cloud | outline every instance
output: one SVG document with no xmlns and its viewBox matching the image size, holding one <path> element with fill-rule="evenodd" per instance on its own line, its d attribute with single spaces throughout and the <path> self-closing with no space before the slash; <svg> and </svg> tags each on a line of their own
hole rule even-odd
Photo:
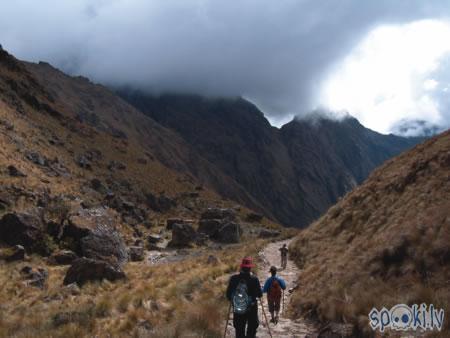
<svg viewBox="0 0 450 338">
<path fill-rule="evenodd" d="M 45 60 L 70 73 L 87 75 L 96 81 L 114 85 L 129 85 L 154 92 L 191 92 L 209 95 L 241 95 L 254 101 L 274 120 L 282 121 L 290 116 L 306 113 L 320 103 L 320 91 L 322 84 L 337 63 L 348 55 L 349 51 L 371 30 L 381 24 L 390 23 L 400 24 L 424 18 L 439 18 L 450 9 L 449 1 L 393 0 L 363 1 L 357 0 L 328 1 L 306 0 L 267 1 L 259 0 L 245 0 L 233 2 L 206 0 L 112 0 L 40 0 L 17 0 L 2 3 L 0 10 L 0 44 L 20 58 L 36 61 Z"/>
<path fill-rule="evenodd" d="M 418 120 L 425 120 L 431 124 L 448 127 L 450 123 L 450 112 L 448 104 L 443 107 L 443 103 L 448 101 L 442 87 L 450 84 L 450 77 L 445 77 L 446 59 L 450 54 L 450 24 L 433 20 L 421 20 L 409 24 L 380 26 L 372 31 L 367 36 L 334 71 L 323 89 L 323 100 L 330 109 L 337 110 L 345 109 L 358 118 L 362 123 L 382 132 L 399 132 L 398 124 Z M 420 126 L 426 129 L 425 124 L 420 124 L 413 128 L 408 128 L 409 133 L 413 130 L 420 132 Z M 439 76 L 439 81 L 434 78 Z"/>
</svg>

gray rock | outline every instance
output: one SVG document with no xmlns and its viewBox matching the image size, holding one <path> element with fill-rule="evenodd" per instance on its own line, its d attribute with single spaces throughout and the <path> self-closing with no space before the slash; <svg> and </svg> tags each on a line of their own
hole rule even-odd
<svg viewBox="0 0 450 338">
<path fill-rule="evenodd" d="M 62 250 L 52 254 L 52 255 L 49 260 L 51 264 L 62 265 L 70 265 L 74 260 L 78 258 L 76 254 L 72 251 L 68 250 Z"/>
<path fill-rule="evenodd" d="M 45 287 L 46 282 L 48 278 L 48 271 L 42 268 L 33 269 L 33 268 L 29 266 L 25 266 L 21 271 L 22 274 L 26 280 L 26 284 L 30 286 L 36 287 L 42 289 Z"/>
<path fill-rule="evenodd" d="M 221 220 L 217 219 L 201 219 L 199 222 L 198 232 L 201 233 L 208 235 L 210 238 L 214 238 L 219 230 L 224 224 L 225 223 Z"/>
<path fill-rule="evenodd" d="M 37 152 L 27 152 L 25 156 L 26 158 L 27 159 L 33 163 L 42 166 L 47 166 L 48 164 L 48 160 L 43 156 Z"/>
<path fill-rule="evenodd" d="M 25 256 L 25 248 L 21 245 L 16 245 L 11 253 L 5 257 L 5 261 L 10 262 L 22 260 L 24 260 Z"/>
<path fill-rule="evenodd" d="M 201 219 L 217 219 L 221 220 L 226 219 L 230 221 L 232 221 L 236 219 L 236 213 L 233 209 L 223 208 L 209 208 L 201 214 Z"/>
<path fill-rule="evenodd" d="M 172 230 L 173 225 L 177 223 L 180 224 L 184 223 L 183 219 L 177 218 L 168 218 L 166 222 L 166 229 L 168 230 Z"/>
<path fill-rule="evenodd" d="M 3 216 L 0 221 L 0 240 L 10 245 L 22 245 L 29 251 L 44 254 L 48 253 L 44 240 L 44 234 L 43 223 L 33 210 L 28 212 L 14 213 L 8 213 Z"/>
<path fill-rule="evenodd" d="M 81 258 L 74 261 L 69 269 L 66 274 L 64 281 L 64 285 L 68 285 L 73 283 L 77 283 L 78 285 L 82 285 L 89 281 L 101 280 L 106 279 L 110 281 L 114 281 L 126 278 L 125 274 L 121 268 L 108 262 L 104 261 L 87 258 Z"/>
<path fill-rule="evenodd" d="M 81 256 L 94 259 L 111 261 L 111 259 L 121 265 L 127 262 L 128 258 L 127 249 L 125 244 L 119 232 L 112 228 L 104 225 L 98 224 L 96 228 L 88 235 L 81 239 Z"/>
<path fill-rule="evenodd" d="M 26 177 L 26 175 L 16 167 L 14 165 L 10 165 L 7 167 L 9 175 L 13 177 Z"/>
<path fill-rule="evenodd" d="M 239 243 L 242 232 L 241 228 L 239 224 L 233 222 L 229 222 L 222 226 L 217 233 L 215 237 L 216 240 L 222 243 Z"/>
<path fill-rule="evenodd" d="M 193 227 L 189 224 L 179 224 L 177 223 L 172 226 L 172 239 L 169 243 L 169 247 L 187 247 L 191 246 L 196 239 L 197 235 Z"/>
<path fill-rule="evenodd" d="M 147 236 L 147 242 L 150 243 L 155 244 L 162 241 L 162 237 L 158 235 L 154 234 L 151 234 Z"/>
<path fill-rule="evenodd" d="M 139 261 L 143 261 L 145 258 L 145 252 L 143 247 L 139 246 L 132 246 L 130 247 L 129 248 L 129 256 L 130 260 L 134 262 Z"/>
</svg>

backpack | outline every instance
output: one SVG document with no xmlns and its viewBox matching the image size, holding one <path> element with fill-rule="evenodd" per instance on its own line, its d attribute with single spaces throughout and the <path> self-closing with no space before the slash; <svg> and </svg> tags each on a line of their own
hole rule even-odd
<svg viewBox="0 0 450 338">
<path fill-rule="evenodd" d="M 279 302 L 281 298 L 282 294 L 282 289 L 280 285 L 280 284 L 276 278 L 273 278 L 272 282 L 268 291 L 268 300 L 270 301 Z"/>
<path fill-rule="evenodd" d="M 239 314 L 246 314 L 249 309 L 251 304 L 251 300 L 248 294 L 247 283 L 243 280 L 241 280 L 236 288 L 236 289 L 233 295 L 232 301 L 233 305 L 234 313 Z"/>
</svg>

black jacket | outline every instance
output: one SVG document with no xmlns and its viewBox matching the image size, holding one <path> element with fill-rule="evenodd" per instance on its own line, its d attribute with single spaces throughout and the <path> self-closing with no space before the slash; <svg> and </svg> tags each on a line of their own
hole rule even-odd
<svg viewBox="0 0 450 338">
<path fill-rule="evenodd" d="M 232 276 L 229 281 L 226 293 L 226 296 L 229 301 L 232 301 L 233 295 L 240 281 L 242 280 L 246 281 L 248 294 L 256 304 L 256 298 L 262 298 L 262 292 L 260 283 L 258 279 L 255 275 L 248 273 L 240 272 L 240 273 Z"/>
</svg>

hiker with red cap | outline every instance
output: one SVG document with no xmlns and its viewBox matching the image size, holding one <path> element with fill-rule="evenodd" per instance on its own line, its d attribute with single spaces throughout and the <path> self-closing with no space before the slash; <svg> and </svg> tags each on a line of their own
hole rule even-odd
<svg viewBox="0 0 450 338">
<path fill-rule="evenodd" d="M 236 334 L 236 338 L 254 338 L 259 325 L 258 312 L 258 298 L 262 297 L 261 285 L 257 277 L 251 273 L 251 268 L 254 267 L 253 262 L 251 257 L 245 257 L 240 265 L 240 272 L 232 276 L 229 281 L 226 293 L 227 299 L 231 302 L 233 309 L 233 324 Z"/>
<path fill-rule="evenodd" d="M 277 324 L 278 322 L 281 301 L 282 295 L 286 288 L 286 284 L 284 280 L 277 275 L 277 269 L 274 265 L 270 269 L 271 277 L 268 278 L 264 284 L 263 293 L 267 293 L 268 306 L 271 317 L 271 322 Z"/>
</svg>

